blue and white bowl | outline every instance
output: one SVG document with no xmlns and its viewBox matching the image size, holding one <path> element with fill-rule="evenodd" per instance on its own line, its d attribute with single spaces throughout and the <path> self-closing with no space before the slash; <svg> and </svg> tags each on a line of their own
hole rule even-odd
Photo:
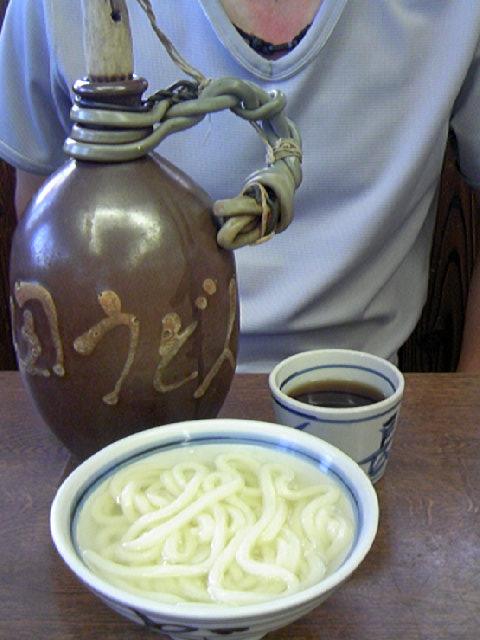
<svg viewBox="0 0 480 640">
<path fill-rule="evenodd" d="M 352 459 L 331 445 L 306 433 L 278 425 L 258 421 L 215 419 L 193 421 L 158 427 L 138 433 L 116 442 L 99 451 L 73 471 L 60 487 L 52 504 L 50 521 L 52 538 L 60 555 L 74 573 L 87 587 L 110 607 L 130 620 L 177 639 L 219 638 L 227 634 L 233 640 L 256 640 L 271 631 L 292 623 L 316 607 L 346 580 L 365 558 L 376 535 L 378 520 L 378 504 L 376 494 L 369 479 Z M 83 561 L 76 547 L 75 534 L 76 519 L 86 496 L 102 480 L 121 466 L 155 452 L 210 443 L 214 444 L 255 445 L 298 457 L 320 468 L 342 485 L 352 504 L 356 528 L 352 549 L 342 563 L 329 575 L 319 582 L 297 593 L 259 604 L 236 606 L 209 604 L 165 604 L 132 594 L 112 585 L 92 572 Z"/>
</svg>

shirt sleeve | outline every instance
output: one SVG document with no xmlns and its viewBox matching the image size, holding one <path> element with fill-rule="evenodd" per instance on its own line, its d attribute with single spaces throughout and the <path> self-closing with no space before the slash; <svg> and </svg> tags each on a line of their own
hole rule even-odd
<svg viewBox="0 0 480 640">
<path fill-rule="evenodd" d="M 0 156 L 15 167 L 38 174 L 49 174 L 67 160 L 63 150 L 63 143 L 70 129 L 69 115 L 71 104 L 70 94 L 57 69 L 52 42 L 45 17 L 44 0 L 10 0 L 0 36 L 0 138 Z"/>
<path fill-rule="evenodd" d="M 451 122 L 451 126 L 455 134 L 458 146 L 458 155 L 460 170 L 466 181 L 474 188 L 480 188 L 480 44 L 479 44 L 474 58 L 466 76 L 460 92 L 455 103 Z"/>
</svg>

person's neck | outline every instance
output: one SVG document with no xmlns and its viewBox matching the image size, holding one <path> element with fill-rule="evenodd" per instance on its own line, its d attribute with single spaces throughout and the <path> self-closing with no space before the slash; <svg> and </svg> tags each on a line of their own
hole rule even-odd
<svg viewBox="0 0 480 640">
<path fill-rule="evenodd" d="M 232 23 L 246 33 L 251 34 L 273 44 L 279 44 L 291 41 L 308 25 L 312 22 L 323 0 L 221 0 L 225 11 Z"/>
</svg>

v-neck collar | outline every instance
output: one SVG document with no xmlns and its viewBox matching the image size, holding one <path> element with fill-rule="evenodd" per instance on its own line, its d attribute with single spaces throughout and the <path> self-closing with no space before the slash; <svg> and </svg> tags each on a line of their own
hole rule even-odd
<svg viewBox="0 0 480 640">
<path fill-rule="evenodd" d="M 253 75 L 265 80 L 283 80 L 295 74 L 312 60 L 326 43 L 339 19 L 346 5 L 349 0 L 323 0 L 311 26 L 304 38 L 293 50 L 284 56 L 275 60 L 269 60 L 256 53 L 245 41 L 237 31 L 227 16 L 220 0 L 198 0 L 206 16 L 223 45 L 238 62 Z"/>
</svg>

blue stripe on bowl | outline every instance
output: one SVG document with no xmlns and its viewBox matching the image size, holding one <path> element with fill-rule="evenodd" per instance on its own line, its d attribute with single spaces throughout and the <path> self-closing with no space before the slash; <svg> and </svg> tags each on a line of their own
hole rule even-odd
<svg viewBox="0 0 480 640">
<path fill-rule="evenodd" d="M 159 452 L 187 446 L 193 446 L 213 444 L 235 444 L 254 445 L 294 455 L 312 464 L 328 475 L 333 476 L 343 488 L 352 507 L 356 525 L 356 531 L 350 551 L 343 560 L 342 564 L 349 558 L 356 544 L 364 525 L 364 515 L 360 507 L 360 500 L 355 487 L 349 484 L 343 473 L 335 464 L 331 464 L 325 459 L 302 447 L 294 446 L 290 443 L 284 443 L 259 437 L 248 437 L 233 432 L 226 435 L 208 434 L 173 440 L 125 455 L 110 463 L 96 473 L 78 492 L 72 503 L 70 514 L 70 533 L 77 555 L 81 558 L 76 536 L 76 529 L 79 515 L 82 505 L 103 480 L 128 464 L 135 462 Z"/>
<path fill-rule="evenodd" d="M 359 422 L 365 422 L 375 420 L 389 414 L 398 408 L 400 404 L 400 400 L 394 405 L 383 412 L 367 417 L 361 417 L 349 420 L 345 419 L 332 419 L 321 417 L 308 413 L 300 411 L 284 404 L 272 395 L 273 401 L 284 410 L 292 414 L 301 418 L 307 418 L 312 421 L 320 423 L 337 424 L 355 424 Z"/>
<path fill-rule="evenodd" d="M 319 370 L 332 369 L 344 369 L 357 370 L 370 373 L 386 381 L 394 393 L 396 390 L 396 386 L 392 380 L 387 376 L 375 369 L 358 365 L 344 364 L 330 364 L 328 365 L 318 365 L 300 370 L 295 372 L 286 378 L 279 386 L 280 390 L 281 390 L 292 380 L 306 373 Z"/>
</svg>

